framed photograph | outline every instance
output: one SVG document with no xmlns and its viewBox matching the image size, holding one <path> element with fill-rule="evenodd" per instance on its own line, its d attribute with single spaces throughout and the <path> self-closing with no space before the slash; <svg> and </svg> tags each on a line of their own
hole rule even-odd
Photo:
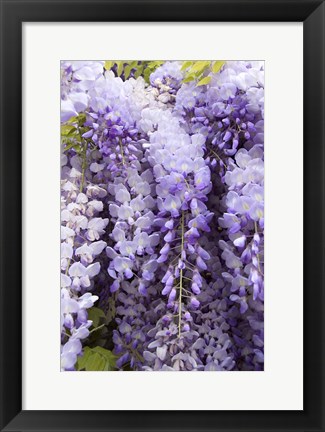
<svg viewBox="0 0 325 432">
<path fill-rule="evenodd" d="M 324 431 L 324 242 L 324 2 L 319 0 L 254 1 L 80 1 L 1 1 L 1 357 L 0 429 L 4 431 L 68 430 L 237 431 Z"/>
</svg>

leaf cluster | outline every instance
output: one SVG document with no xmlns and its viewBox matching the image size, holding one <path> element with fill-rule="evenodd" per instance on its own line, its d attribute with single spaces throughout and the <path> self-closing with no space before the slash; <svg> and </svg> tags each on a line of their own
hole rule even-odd
<svg viewBox="0 0 325 432">
<path fill-rule="evenodd" d="M 116 361 L 117 357 L 111 351 L 101 347 L 102 346 L 97 346 L 93 348 L 85 347 L 84 350 L 83 356 L 79 357 L 76 365 L 78 371 L 112 371 L 116 369 Z"/>
<path fill-rule="evenodd" d="M 86 116 L 85 113 L 81 113 L 77 116 L 72 118 L 67 122 L 61 125 L 61 139 L 63 146 L 64 144 L 63 152 L 66 152 L 72 148 L 79 154 L 82 150 L 82 142 L 81 135 L 88 130 L 83 126 L 86 120 Z"/>
<path fill-rule="evenodd" d="M 150 74 L 152 73 L 160 66 L 165 62 L 162 61 L 143 61 L 123 60 L 119 61 L 105 61 L 105 70 L 113 70 L 116 75 L 126 81 L 131 75 L 136 79 L 140 76 L 143 76 L 144 80 L 149 83 Z"/>
<path fill-rule="evenodd" d="M 111 371 L 116 369 L 116 361 L 118 356 L 114 355 L 110 349 L 105 348 L 100 345 L 105 344 L 105 332 L 111 320 L 110 314 L 106 316 L 103 310 L 97 307 L 88 308 L 88 319 L 93 321 L 88 342 L 90 345 L 97 344 L 93 347 L 91 346 L 86 346 L 82 356 L 78 358 L 77 364 L 76 366 L 78 371 Z"/>
<path fill-rule="evenodd" d="M 215 73 L 219 72 L 223 65 L 224 65 L 225 61 L 217 61 L 187 61 L 183 63 L 181 70 L 186 71 L 185 77 L 183 83 L 191 82 L 192 81 L 196 81 L 198 86 L 206 85 L 210 83 L 212 77 L 207 74 L 211 72 Z"/>
</svg>

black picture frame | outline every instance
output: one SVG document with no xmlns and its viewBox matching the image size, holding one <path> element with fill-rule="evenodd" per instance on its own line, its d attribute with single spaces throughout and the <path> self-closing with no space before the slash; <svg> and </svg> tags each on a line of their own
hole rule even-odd
<svg viewBox="0 0 325 432">
<path fill-rule="evenodd" d="M 325 6 L 322 0 L 156 0 L 64 0 L 1 0 L 1 137 L 0 174 L 1 186 L 0 237 L 1 241 L 0 258 L 0 319 L 1 323 L 0 346 L 0 431 L 150 431 L 288 431 L 325 431 L 325 385 L 325 359 L 324 258 L 324 79 L 325 75 L 324 58 L 325 41 L 324 36 Z M 22 185 L 22 22 L 66 22 L 70 21 L 91 22 L 104 21 L 198 21 L 303 22 L 304 66 L 304 169 L 304 235 L 304 411 L 158 411 L 67 411 L 22 411 Z"/>
</svg>

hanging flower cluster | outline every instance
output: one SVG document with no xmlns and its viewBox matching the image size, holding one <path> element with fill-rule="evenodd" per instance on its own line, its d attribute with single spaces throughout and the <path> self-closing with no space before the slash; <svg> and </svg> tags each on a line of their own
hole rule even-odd
<svg viewBox="0 0 325 432">
<path fill-rule="evenodd" d="M 264 370 L 264 71 L 263 62 L 236 61 L 162 62 L 74 62 L 61 63 L 62 168 L 61 173 L 61 370 L 220 371 Z"/>
</svg>

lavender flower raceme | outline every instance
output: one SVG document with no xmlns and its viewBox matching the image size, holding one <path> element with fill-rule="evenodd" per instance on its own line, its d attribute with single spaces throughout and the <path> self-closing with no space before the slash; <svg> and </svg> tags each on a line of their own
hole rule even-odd
<svg viewBox="0 0 325 432">
<path fill-rule="evenodd" d="M 91 365 L 104 368 L 101 355 L 109 355 L 114 361 L 113 369 L 148 371 L 261 371 L 264 367 L 264 62 L 236 61 L 220 62 L 220 67 L 214 68 L 215 62 L 189 62 L 173 61 L 144 63 L 138 62 L 62 61 L 61 88 L 62 154 L 61 185 L 61 369 L 70 371 L 86 365 L 86 370 L 92 370 L 87 361 L 91 353 L 96 353 Z M 146 63 L 152 67 L 150 76 L 137 73 Z"/>
</svg>

